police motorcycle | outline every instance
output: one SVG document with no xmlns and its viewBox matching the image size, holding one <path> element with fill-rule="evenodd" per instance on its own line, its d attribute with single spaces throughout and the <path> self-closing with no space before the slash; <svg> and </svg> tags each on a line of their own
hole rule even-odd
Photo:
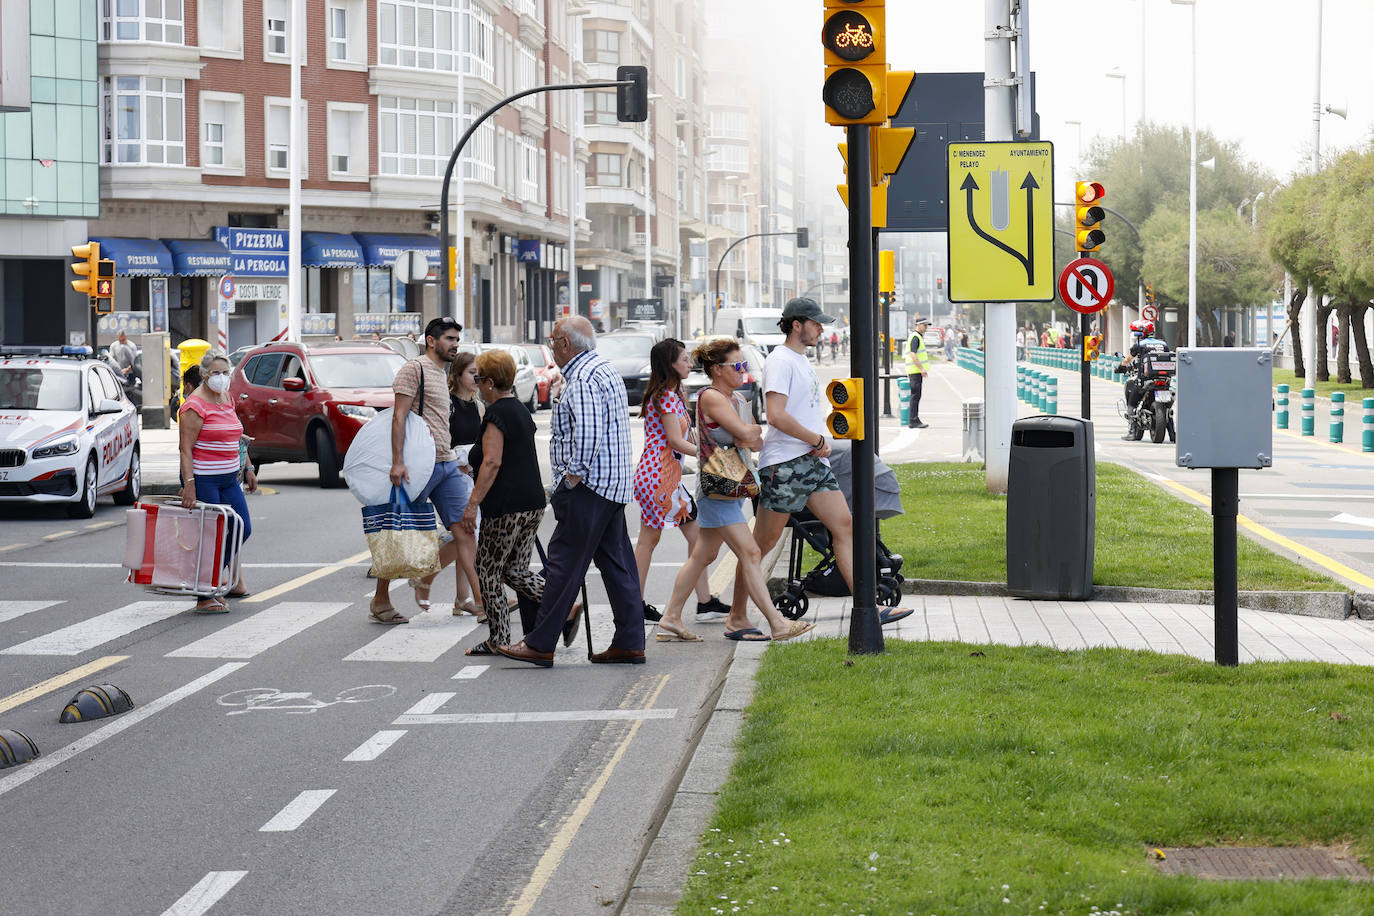
<svg viewBox="0 0 1374 916">
<path fill-rule="evenodd" d="M 1115 372 L 1130 375 L 1126 382 L 1124 401 L 1118 401 L 1118 411 L 1128 424 L 1128 431 L 1122 438 L 1128 441 L 1140 441 L 1148 430 L 1152 443 L 1162 443 L 1167 435 L 1171 442 L 1175 439 L 1174 417 L 1175 395 L 1173 381 L 1177 371 L 1177 358 L 1165 342 L 1154 337 L 1155 325 L 1149 321 L 1135 321 L 1130 326 L 1132 344 L 1127 358 L 1115 368 Z"/>
</svg>

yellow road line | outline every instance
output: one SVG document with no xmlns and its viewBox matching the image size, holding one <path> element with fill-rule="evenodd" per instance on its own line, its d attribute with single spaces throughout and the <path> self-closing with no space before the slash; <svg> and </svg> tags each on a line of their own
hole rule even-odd
<svg viewBox="0 0 1374 916">
<path fill-rule="evenodd" d="M 75 529 L 56 532 L 42 537 L 44 541 L 51 541 L 61 539 L 77 534 Z"/>
<path fill-rule="evenodd" d="M 1238 515 L 1237 524 L 1264 539 L 1292 551 L 1334 574 L 1366 588 L 1374 588 L 1374 579 L 1361 573 L 1342 563 L 1286 537 L 1242 515 Z M 1201 493 L 1179 483 L 1160 477 L 1162 483 L 1206 507 L 1211 507 L 1211 501 Z"/>
<path fill-rule="evenodd" d="M 15 544 L 7 545 L 3 547 L 0 547 L 0 552 L 4 552 L 23 548 L 31 546 L 25 543 L 17 543 Z"/>
<path fill-rule="evenodd" d="M 107 656 L 70 670 L 24 689 L 0 700 L 0 713 L 6 712 L 33 699 L 77 681 L 129 658 L 122 656 Z"/>
<path fill-rule="evenodd" d="M 124 523 L 120 522 L 110 521 L 105 521 L 84 526 L 85 530 L 97 530 L 115 526 Z"/>
<path fill-rule="evenodd" d="M 561 863 L 578 831 L 589 815 L 596 801 L 645 720 L 636 719 L 582 799 L 556 833 L 552 842 L 537 864 L 530 878 L 511 911 L 511 916 L 525 916 L 530 912 Z M 658 684 L 649 697 L 644 708 L 652 708 L 669 680 L 670 675 L 662 675 Z"/>
<path fill-rule="evenodd" d="M 243 603 L 259 603 L 268 601 L 343 569 L 370 556 L 370 551 L 364 551 L 333 564 L 323 566 L 279 585 L 257 593 L 245 599 Z"/>
<path fill-rule="evenodd" d="M 1305 436 L 1291 429 L 1275 429 L 1276 433 L 1295 439 L 1305 444 L 1315 444 L 1350 455 L 1358 455 L 1367 456 L 1374 461 L 1374 454 L 1364 452 L 1357 445 L 1343 443 L 1339 444 L 1333 443 L 1326 439 L 1315 436 Z"/>
</svg>

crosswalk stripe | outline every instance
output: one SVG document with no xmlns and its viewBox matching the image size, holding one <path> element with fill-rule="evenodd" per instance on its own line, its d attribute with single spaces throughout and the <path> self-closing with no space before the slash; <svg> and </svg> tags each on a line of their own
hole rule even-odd
<svg viewBox="0 0 1374 916">
<path fill-rule="evenodd" d="M 335 793 L 336 789 L 304 790 L 258 830 L 261 832 L 289 832 L 297 829 Z"/>
<path fill-rule="evenodd" d="M 29 613 L 45 609 L 62 602 L 56 600 L 50 601 L 33 600 L 29 601 L 17 600 L 0 600 L 0 623 L 6 622 Z"/>
<path fill-rule="evenodd" d="M 385 730 L 379 731 L 344 758 L 344 762 L 365 762 L 375 760 L 401 737 L 406 734 L 406 730 Z"/>
<path fill-rule="evenodd" d="M 241 879 L 247 875 L 247 871 L 210 871 L 198 883 L 164 912 L 161 916 L 199 916 L 207 911 L 233 888 Z"/>
<path fill-rule="evenodd" d="M 475 679 L 491 667 L 487 665 L 468 665 L 459 670 L 451 679 Z"/>
<path fill-rule="evenodd" d="M 184 601 L 139 601 L 16 645 L 0 650 L 0 654 L 23 655 L 76 655 L 144 627 L 176 615 L 187 609 Z"/>
<path fill-rule="evenodd" d="M 344 658 L 345 661 L 416 662 L 433 662 L 456 645 L 477 627 L 475 617 L 454 617 L 447 606 L 433 608 L 410 618 L 409 624 L 391 627 L 384 633 Z"/>
<path fill-rule="evenodd" d="M 347 602 L 283 602 L 178 649 L 167 653 L 166 658 L 249 659 L 349 607 Z"/>
</svg>

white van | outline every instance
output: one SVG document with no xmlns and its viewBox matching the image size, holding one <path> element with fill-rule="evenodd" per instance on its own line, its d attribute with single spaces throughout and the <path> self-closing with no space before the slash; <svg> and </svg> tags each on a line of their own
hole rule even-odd
<svg viewBox="0 0 1374 916">
<path fill-rule="evenodd" d="M 785 339 L 779 327 L 782 310 L 769 308 L 722 308 L 716 314 L 712 334 L 734 336 L 743 342 L 758 347 L 766 354 L 775 347 L 783 344 Z"/>
</svg>

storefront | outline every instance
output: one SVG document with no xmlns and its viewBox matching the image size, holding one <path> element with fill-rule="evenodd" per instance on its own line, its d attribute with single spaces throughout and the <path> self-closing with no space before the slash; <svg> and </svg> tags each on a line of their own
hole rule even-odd
<svg viewBox="0 0 1374 916">
<path fill-rule="evenodd" d="M 114 261 L 116 279 L 113 315 L 101 317 L 97 324 L 97 346 L 108 345 L 120 328 L 129 333 L 146 333 L 150 331 L 172 331 L 173 341 L 202 335 L 204 330 L 195 328 L 193 312 L 173 308 L 180 303 L 180 282 L 176 279 L 172 254 L 162 242 L 154 239 L 99 236 L 89 240 L 100 244 L 100 257 Z"/>
<path fill-rule="evenodd" d="M 354 272 L 353 303 L 355 311 L 355 329 L 360 333 L 377 333 L 383 336 L 421 333 L 428 316 L 437 315 L 437 292 L 434 288 L 440 260 L 440 249 L 436 238 L 420 234 L 396 233 L 355 233 L 353 237 L 361 247 L 363 268 Z M 421 280 L 409 282 L 395 275 L 394 266 L 399 256 L 408 251 L 419 251 L 428 259 L 428 275 Z"/>
</svg>

